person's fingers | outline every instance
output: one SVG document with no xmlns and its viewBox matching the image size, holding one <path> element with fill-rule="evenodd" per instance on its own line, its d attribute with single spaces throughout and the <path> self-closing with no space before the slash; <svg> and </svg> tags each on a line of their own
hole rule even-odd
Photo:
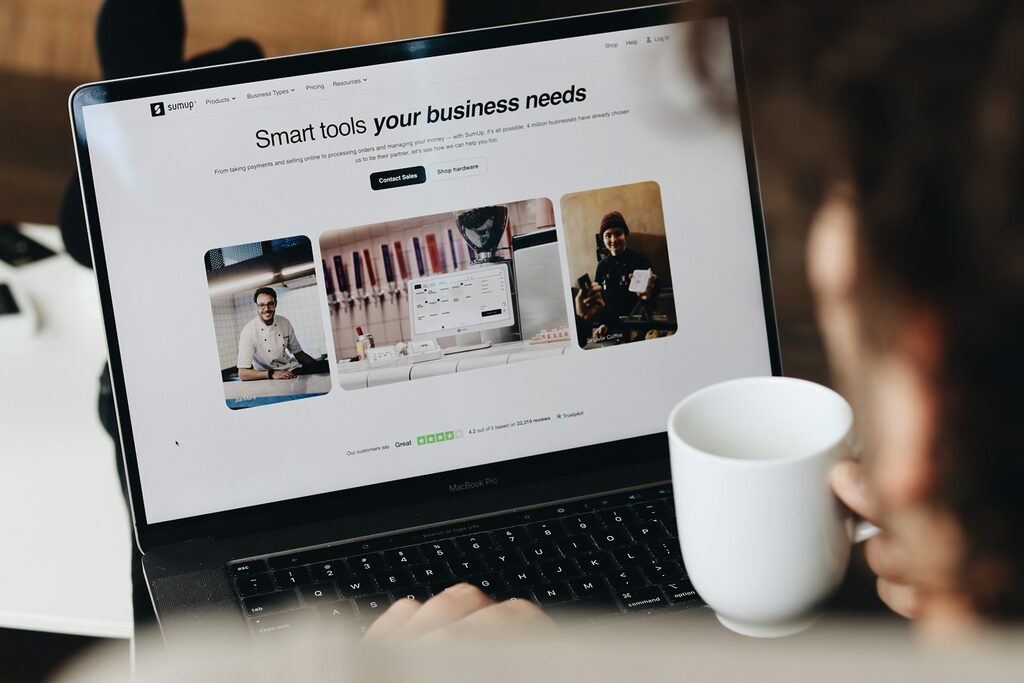
<svg viewBox="0 0 1024 683">
<path fill-rule="evenodd" d="M 879 577 L 877 581 L 877 591 L 880 598 L 888 607 L 896 613 L 907 618 L 916 618 L 920 612 L 920 590 L 916 587 L 910 585 L 895 583 Z"/>
<path fill-rule="evenodd" d="M 868 488 L 861 465 L 852 461 L 841 461 L 834 466 L 830 473 L 830 483 L 837 497 L 855 513 L 868 521 L 877 522 L 878 518 L 878 505 Z"/>
<path fill-rule="evenodd" d="M 427 601 L 406 621 L 393 632 L 394 637 L 414 637 L 461 619 L 474 612 L 493 604 L 492 600 L 477 587 L 470 584 L 463 583 L 452 586 Z"/>
<path fill-rule="evenodd" d="M 887 535 L 882 534 L 868 540 L 865 544 L 865 557 L 871 570 L 880 578 L 897 583 L 908 583 L 912 581 L 911 572 L 911 562 L 905 550 L 898 541 Z"/>
<path fill-rule="evenodd" d="M 364 636 L 365 640 L 372 640 L 389 635 L 413 616 L 423 605 L 417 601 L 405 598 L 397 601 L 373 623 Z"/>
<path fill-rule="evenodd" d="M 529 600 L 508 600 L 484 607 L 459 620 L 425 634 L 423 640 L 437 640 L 451 638 L 502 636 L 527 634 L 534 636 L 556 628 L 554 622 Z"/>
</svg>

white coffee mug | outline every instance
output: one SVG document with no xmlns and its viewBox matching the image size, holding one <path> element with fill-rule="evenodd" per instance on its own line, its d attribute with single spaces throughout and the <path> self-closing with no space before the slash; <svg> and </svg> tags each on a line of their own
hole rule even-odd
<svg viewBox="0 0 1024 683">
<path fill-rule="evenodd" d="M 803 630 L 817 621 L 821 604 L 839 585 L 847 567 L 851 544 L 874 536 L 879 530 L 867 522 L 856 523 L 832 492 L 828 482 L 829 471 L 838 461 L 855 457 L 852 408 L 839 394 L 825 387 L 802 380 L 777 377 L 753 377 L 722 382 L 696 391 L 673 408 L 668 421 L 673 485 L 680 542 L 689 578 L 723 625 L 741 634 L 760 637 L 786 636 Z"/>
</svg>

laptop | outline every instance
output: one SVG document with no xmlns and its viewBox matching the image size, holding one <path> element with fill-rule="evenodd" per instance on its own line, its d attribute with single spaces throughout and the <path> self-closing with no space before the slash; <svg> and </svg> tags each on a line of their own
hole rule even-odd
<svg viewBox="0 0 1024 683">
<path fill-rule="evenodd" d="M 699 606 L 676 541 L 665 420 L 672 405 L 700 386 L 730 378 L 781 373 L 766 251 L 735 17 L 726 3 L 692 1 L 84 85 L 72 94 L 70 107 L 104 321 L 136 542 L 159 623 L 168 642 L 215 618 L 240 635 L 273 638 L 301 621 L 363 629 L 394 600 L 427 598 L 459 580 L 472 582 L 497 599 L 530 599 L 555 613 L 609 617 Z M 715 98 L 685 61 L 695 25 L 717 42 Z"/>
</svg>

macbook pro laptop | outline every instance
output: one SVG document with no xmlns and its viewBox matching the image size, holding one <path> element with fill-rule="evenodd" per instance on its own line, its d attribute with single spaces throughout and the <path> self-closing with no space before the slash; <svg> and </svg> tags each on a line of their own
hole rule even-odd
<svg viewBox="0 0 1024 683">
<path fill-rule="evenodd" d="M 425 599 L 457 581 L 471 581 L 496 598 L 530 599 L 553 612 L 604 616 L 701 605 L 687 579 L 676 536 L 664 422 L 672 405 L 700 386 L 734 377 L 780 373 L 769 272 L 735 18 L 725 3 L 693 1 L 84 85 L 72 94 L 71 113 L 105 327 L 135 533 L 156 615 L 168 641 L 216 617 L 241 634 L 270 638 L 302 621 L 363 627 L 396 599 Z M 688 63 L 695 27 L 713 45 L 710 88 Z"/>
</svg>

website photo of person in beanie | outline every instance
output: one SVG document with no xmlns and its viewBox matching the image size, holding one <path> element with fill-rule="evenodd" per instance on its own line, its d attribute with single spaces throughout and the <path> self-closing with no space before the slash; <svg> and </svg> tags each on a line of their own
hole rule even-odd
<svg viewBox="0 0 1024 683">
<path fill-rule="evenodd" d="M 583 349 L 591 349 L 673 335 L 677 327 L 659 189 L 657 183 L 647 182 L 630 185 L 568 194 L 561 201 L 571 273 L 577 279 L 572 284 L 578 342 Z"/>
</svg>

